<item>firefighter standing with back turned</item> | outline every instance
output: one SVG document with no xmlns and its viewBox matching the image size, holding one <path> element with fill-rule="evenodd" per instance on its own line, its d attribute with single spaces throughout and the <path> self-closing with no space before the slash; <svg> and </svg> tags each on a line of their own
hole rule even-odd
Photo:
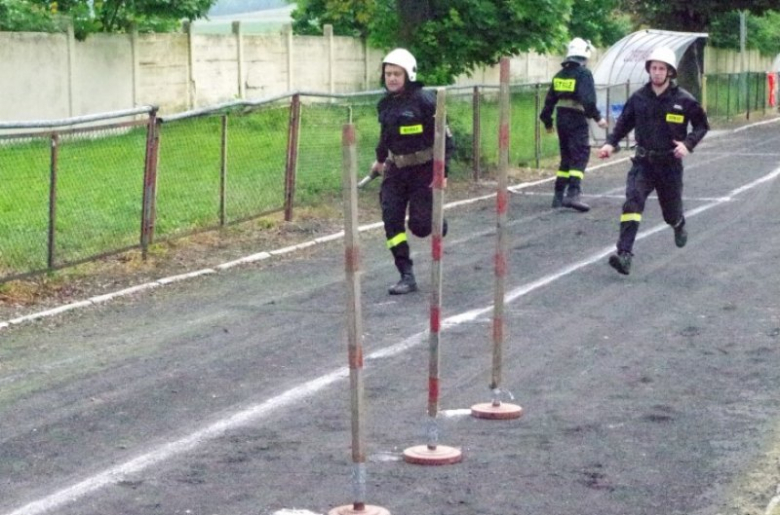
<svg viewBox="0 0 780 515">
<path fill-rule="evenodd" d="M 562 64 L 562 68 L 554 77 L 545 99 L 544 106 L 540 114 L 540 119 L 549 134 L 553 131 L 553 111 L 557 105 L 556 125 L 558 134 L 561 159 L 554 187 L 553 208 L 569 207 L 581 212 L 586 212 L 591 208 L 580 200 L 581 182 L 590 157 L 590 152 L 588 118 L 595 120 L 601 128 L 607 128 L 607 121 L 603 119 L 596 105 L 596 95 L 593 77 L 585 65 L 591 54 L 591 45 L 581 38 L 574 38 L 568 45 L 566 57 Z"/>
<path fill-rule="evenodd" d="M 436 93 L 424 89 L 422 83 L 416 80 L 417 67 L 415 58 L 408 50 L 399 48 L 390 52 L 383 60 L 382 73 L 386 94 L 378 103 L 377 107 L 380 126 L 380 137 L 376 149 L 376 160 L 372 166 L 372 171 L 383 175 L 380 194 L 380 200 L 387 244 L 401 277 L 398 283 L 388 289 L 391 295 L 407 294 L 417 290 L 406 229 L 406 215 L 408 207 L 408 229 L 417 237 L 426 237 L 432 233 L 432 216 L 433 148 L 435 133 Z M 448 130 L 445 145 L 447 157 L 451 154 L 453 147 L 451 137 Z M 447 224 L 445 219 L 443 229 L 443 236 L 447 231 Z"/>
<path fill-rule="evenodd" d="M 638 231 L 647 198 L 652 191 L 656 189 L 665 222 L 673 228 L 675 245 L 680 248 L 686 245 L 688 236 L 683 213 L 682 193 L 683 187 L 683 158 L 689 154 L 709 130 L 709 123 L 705 112 L 699 103 L 689 92 L 678 86 L 674 80 L 677 74 L 677 62 L 675 53 L 668 47 L 659 47 L 652 51 L 645 63 L 645 68 L 649 75 L 650 81 L 628 99 L 613 131 L 599 152 L 600 159 L 610 157 L 622 138 L 634 129 L 637 146 L 632 167 L 628 173 L 626 185 L 626 196 L 620 220 L 620 232 L 617 244 L 617 253 L 609 257 L 609 264 L 621 274 L 628 275 L 631 267 L 633 245 Z"/>
</svg>

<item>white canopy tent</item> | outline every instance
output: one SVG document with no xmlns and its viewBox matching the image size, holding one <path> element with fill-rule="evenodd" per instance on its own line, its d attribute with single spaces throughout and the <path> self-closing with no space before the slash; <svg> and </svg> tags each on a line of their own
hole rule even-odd
<svg viewBox="0 0 780 515">
<path fill-rule="evenodd" d="M 692 71 L 696 81 L 703 66 L 703 57 L 696 47 L 703 48 L 703 42 L 709 34 L 646 29 L 628 35 L 609 48 L 593 69 L 594 80 L 597 87 L 597 104 L 602 114 L 608 117 L 612 128 L 628 96 L 647 82 L 648 78 L 645 68 L 646 59 L 655 48 L 664 46 L 674 50 L 678 64 L 678 75 L 682 77 L 689 76 Z M 598 128 L 594 122 L 591 126 L 595 139 L 603 141 L 606 136 L 605 130 Z M 688 89 L 692 89 L 682 80 L 682 85 Z M 685 70 L 687 68 L 696 68 L 696 70 Z M 692 54 L 688 49 L 695 49 Z M 693 44 L 701 41 L 701 45 Z"/>
<path fill-rule="evenodd" d="M 593 71 L 594 78 L 596 85 L 608 85 L 623 84 L 627 82 L 641 84 L 647 82 L 647 74 L 645 70 L 645 61 L 653 49 L 663 46 L 670 48 L 675 52 L 679 64 L 683 62 L 683 57 L 689 46 L 701 38 L 708 38 L 708 33 L 690 33 L 648 29 L 628 35 L 609 48 Z"/>
</svg>

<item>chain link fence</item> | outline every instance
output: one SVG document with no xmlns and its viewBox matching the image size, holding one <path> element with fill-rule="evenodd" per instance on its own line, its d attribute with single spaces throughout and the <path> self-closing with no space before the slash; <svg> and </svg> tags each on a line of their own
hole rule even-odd
<svg viewBox="0 0 780 515">
<path fill-rule="evenodd" d="M 736 119 L 750 119 L 752 115 L 765 115 L 767 111 L 771 109 L 769 100 L 770 96 L 767 84 L 767 74 L 760 72 L 752 72 L 741 74 L 714 74 L 705 76 L 704 102 L 709 118 L 713 121 L 728 121 Z"/>
<path fill-rule="evenodd" d="M 51 122 L 0 124 L 0 178 L 5 186 L 0 191 L 0 282 L 49 271 L 134 248 L 146 253 L 150 244 L 281 212 L 287 221 L 295 217 L 295 209 L 341 198 L 341 131 L 344 123 L 354 123 L 357 135 L 358 169 L 368 174 L 379 134 L 376 107 L 383 91 L 370 91 L 346 95 L 334 95 L 300 92 L 256 102 L 240 101 L 159 118 L 154 107 Z M 493 178 L 498 164 L 499 86 L 490 85 L 447 88 L 447 116 L 457 146 L 450 167 L 450 180 L 476 181 Z M 538 119 L 549 83 L 510 85 L 510 166 L 539 168 L 542 160 L 558 156 L 558 137 L 545 133 Z M 767 109 L 765 74 L 750 74 L 741 89 L 738 76 L 707 76 L 705 94 L 711 119 L 730 119 Z M 598 86 L 598 104 L 610 127 L 605 131 L 592 124 L 591 143 L 599 146 L 614 125 L 628 96 L 643 84 Z"/>
<path fill-rule="evenodd" d="M 126 250 L 138 245 L 139 224 L 141 217 L 144 171 L 147 166 L 147 134 L 153 108 L 142 108 L 113 114 L 37 123 L 0 124 L 0 178 L 4 186 L 0 190 L 0 279 L 4 280 L 54 269 Z"/>
</svg>

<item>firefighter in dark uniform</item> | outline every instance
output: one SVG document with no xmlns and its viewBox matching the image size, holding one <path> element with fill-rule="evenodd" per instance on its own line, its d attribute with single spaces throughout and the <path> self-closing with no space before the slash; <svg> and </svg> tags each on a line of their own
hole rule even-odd
<svg viewBox="0 0 780 515">
<path fill-rule="evenodd" d="M 558 135 L 561 159 L 554 187 L 553 208 L 569 207 L 585 213 L 591 208 L 580 199 L 581 185 L 590 155 L 588 118 L 595 120 L 601 128 L 607 128 L 607 121 L 603 119 L 596 105 L 596 93 L 593 77 L 586 65 L 591 53 L 591 45 L 581 38 L 575 38 L 569 43 L 566 57 L 562 64 L 562 68 L 554 77 L 545 99 L 545 103 L 540 115 L 540 119 L 549 134 L 553 132 L 553 112 L 557 106 L 556 126 Z"/>
<path fill-rule="evenodd" d="M 376 149 L 376 160 L 372 166 L 372 172 L 383 175 L 380 199 L 387 244 L 401 277 L 398 283 L 389 288 L 389 293 L 395 295 L 406 294 L 417 290 L 406 229 L 406 217 L 408 208 L 408 227 L 411 233 L 420 238 L 430 235 L 432 230 L 432 216 L 433 148 L 435 132 L 436 92 L 423 89 L 423 84 L 416 80 L 416 59 L 408 50 L 398 48 L 390 52 L 383 60 L 383 78 L 386 94 L 379 102 L 377 107 L 381 133 Z M 448 132 L 445 146 L 447 157 L 451 154 L 453 147 L 451 137 Z M 447 226 L 445 220 L 443 230 L 445 235 Z"/>
<path fill-rule="evenodd" d="M 626 196 L 620 220 L 620 233 L 617 245 L 617 253 L 609 257 L 609 264 L 621 274 L 628 275 L 630 271 L 633 247 L 647 199 L 652 190 L 656 190 L 664 219 L 674 230 L 674 240 L 677 247 L 684 247 L 688 238 L 683 211 L 682 195 L 683 187 L 683 158 L 691 152 L 709 130 L 709 123 L 705 112 L 699 102 L 688 92 L 678 86 L 674 80 L 677 74 L 676 54 L 668 47 L 659 47 L 652 52 L 644 64 L 651 80 L 628 99 L 613 131 L 599 152 L 599 157 L 606 158 L 613 154 L 621 139 L 634 129 L 637 146 L 632 167 L 628 173 L 626 187 Z"/>
</svg>

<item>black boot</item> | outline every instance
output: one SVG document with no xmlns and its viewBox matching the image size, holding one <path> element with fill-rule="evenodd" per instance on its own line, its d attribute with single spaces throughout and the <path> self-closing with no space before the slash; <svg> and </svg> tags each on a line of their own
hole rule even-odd
<svg viewBox="0 0 780 515">
<path fill-rule="evenodd" d="M 570 193 L 562 200 L 562 206 L 574 209 L 580 212 L 586 212 L 590 210 L 590 206 L 581 201 L 580 192 Z"/>
<path fill-rule="evenodd" d="M 628 252 L 621 251 L 616 254 L 611 255 L 609 258 L 609 265 L 611 266 L 620 273 L 624 275 L 629 275 L 631 266 L 632 254 Z"/>
<path fill-rule="evenodd" d="M 562 207 L 563 203 L 564 193 L 561 189 L 561 191 L 555 191 L 551 206 L 553 208 L 558 208 Z"/>
<path fill-rule="evenodd" d="M 683 219 L 673 226 L 674 232 L 674 237 L 675 243 L 678 248 L 682 248 L 686 245 L 688 236 L 685 227 L 685 220 Z"/>
<path fill-rule="evenodd" d="M 407 294 L 412 292 L 417 291 L 417 287 L 415 278 L 410 268 L 410 270 L 401 274 L 401 278 L 398 283 L 393 286 L 389 288 L 389 294 L 394 295 L 398 295 Z"/>
</svg>

